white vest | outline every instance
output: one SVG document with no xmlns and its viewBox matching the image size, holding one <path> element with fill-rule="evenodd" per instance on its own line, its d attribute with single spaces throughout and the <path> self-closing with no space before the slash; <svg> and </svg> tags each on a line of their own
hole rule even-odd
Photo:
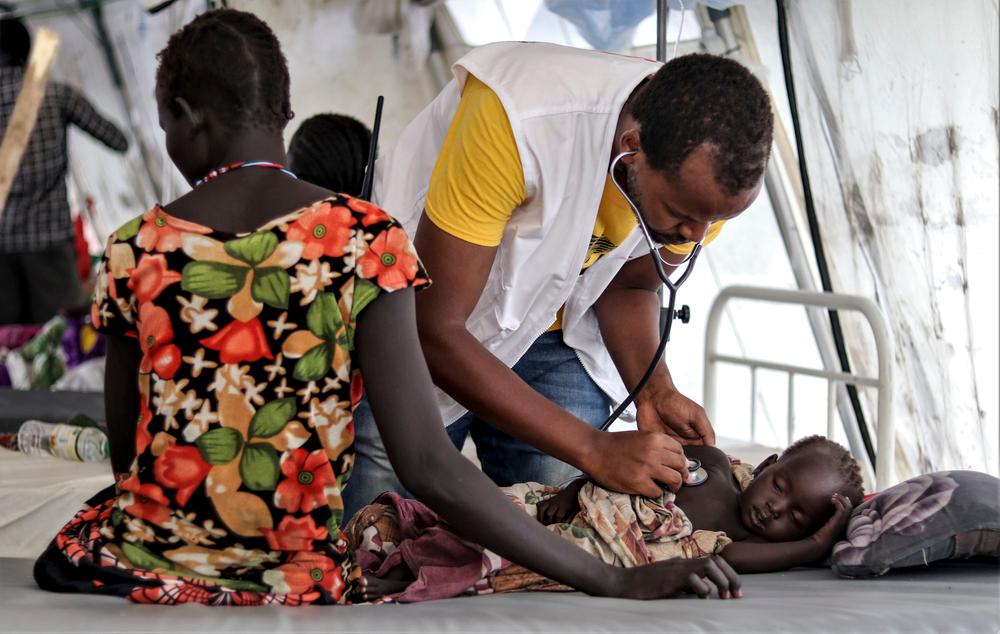
<svg viewBox="0 0 1000 634">
<path fill-rule="evenodd" d="M 468 330 L 495 356 L 511 368 L 553 321 L 559 308 L 564 305 L 563 334 L 565 343 L 575 349 L 588 374 L 613 400 L 621 402 L 628 393 L 605 347 L 592 306 L 630 256 L 646 253 L 639 231 L 635 229 L 622 244 L 580 274 L 603 193 L 615 130 L 623 105 L 636 86 L 660 67 L 651 60 L 541 43 L 502 42 L 476 48 L 453 65 L 455 79 L 407 126 L 394 148 L 376 162 L 373 200 L 414 235 L 423 207 L 432 171 L 470 73 L 496 93 L 508 115 L 522 164 L 527 198 L 509 220 L 481 298 L 466 322 Z M 449 425 L 467 411 L 439 389 L 438 397 L 444 422 Z"/>
</svg>

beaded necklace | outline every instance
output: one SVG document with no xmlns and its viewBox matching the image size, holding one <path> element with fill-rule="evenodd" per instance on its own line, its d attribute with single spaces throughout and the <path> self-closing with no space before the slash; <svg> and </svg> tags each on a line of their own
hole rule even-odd
<svg viewBox="0 0 1000 634">
<path fill-rule="evenodd" d="M 200 179 L 195 182 L 193 186 L 197 187 L 225 173 L 248 167 L 262 167 L 276 169 L 296 179 L 299 178 L 282 164 L 265 161 L 241 161 L 213 170 Z"/>
</svg>

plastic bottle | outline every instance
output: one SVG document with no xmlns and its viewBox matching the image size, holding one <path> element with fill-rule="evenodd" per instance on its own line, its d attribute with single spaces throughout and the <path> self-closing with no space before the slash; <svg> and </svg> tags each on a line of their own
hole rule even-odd
<svg viewBox="0 0 1000 634">
<path fill-rule="evenodd" d="M 101 461 L 108 459 L 109 445 L 106 435 L 97 427 L 83 427 L 74 425 L 46 423 L 28 419 L 19 428 L 17 440 L 19 450 L 24 454 L 33 456 L 48 455 L 75 461 Z"/>
</svg>

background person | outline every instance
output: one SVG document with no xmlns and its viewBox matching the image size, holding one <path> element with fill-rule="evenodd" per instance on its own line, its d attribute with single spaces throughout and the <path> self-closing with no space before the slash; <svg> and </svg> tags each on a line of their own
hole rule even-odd
<svg viewBox="0 0 1000 634">
<path fill-rule="evenodd" d="M 66 129 L 73 124 L 116 152 L 123 153 L 129 148 L 125 135 L 112 123 L 100 115 L 78 91 L 66 84 L 49 82 L 30 138 L 0 220 L 0 324 L 45 322 L 63 308 L 76 307 L 85 302 L 77 269 L 73 226 L 67 198 L 66 175 L 68 165 Z M 20 91 L 24 72 L 31 46 L 30 32 L 20 19 L 7 18 L 0 20 L 0 131 L 5 130 Z"/>
<path fill-rule="evenodd" d="M 361 193 L 371 140 L 371 131 L 358 120 L 346 115 L 325 113 L 316 115 L 303 122 L 292 137 L 288 149 L 289 168 L 302 179 L 335 192 L 356 196 Z"/>
</svg>

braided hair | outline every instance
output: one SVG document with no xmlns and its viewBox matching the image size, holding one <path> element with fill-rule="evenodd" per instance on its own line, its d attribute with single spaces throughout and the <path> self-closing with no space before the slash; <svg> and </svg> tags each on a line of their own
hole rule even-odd
<svg viewBox="0 0 1000 634">
<path fill-rule="evenodd" d="M 290 82 L 286 61 L 277 38 L 268 25 L 251 13 L 225 8 L 204 12 L 171 36 L 165 48 L 158 54 L 157 85 L 170 107 L 175 108 L 174 98 L 183 98 L 193 106 L 229 114 L 222 119 L 230 130 L 237 131 L 259 126 L 279 133 L 293 116 L 290 101 Z"/>
<path fill-rule="evenodd" d="M 318 114 L 304 121 L 292 137 L 288 150 L 288 167 L 302 179 L 335 192 L 345 193 L 357 197 L 361 192 L 371 139 L 371 132 L 363 123 L 349 116 L 338 114 Z"/>
<path fill-rule="evenodd" d="M 762 85 L 747 68 L 730 59 L 706 54 L 691 54 L 676 58 L 661 67 L 632 100 L 628 110 L 640 125 L 640 143 L 651 167 L 674 175 L 689 154 L 705 143 L 714 149 L 712 156 L 716 182 L 730 195 L 736 195 L 755 186 L 763 175 L 769 155 L 773 132 L 773 117 L 768 96 Z"/>
<path fill-rule="evenodd" d="M 863 481 L 859 464 L 847 449 L 835 442 L 817 434 L 800 439 L 787 448 L 780 456 L 779 461 L 806 451 L 816 451 L 824 453 L 835 466 L 841 482 L 838 492 L 848 498 L 855 506 L 861 503 L 864 495 Z"/>
</svg>

